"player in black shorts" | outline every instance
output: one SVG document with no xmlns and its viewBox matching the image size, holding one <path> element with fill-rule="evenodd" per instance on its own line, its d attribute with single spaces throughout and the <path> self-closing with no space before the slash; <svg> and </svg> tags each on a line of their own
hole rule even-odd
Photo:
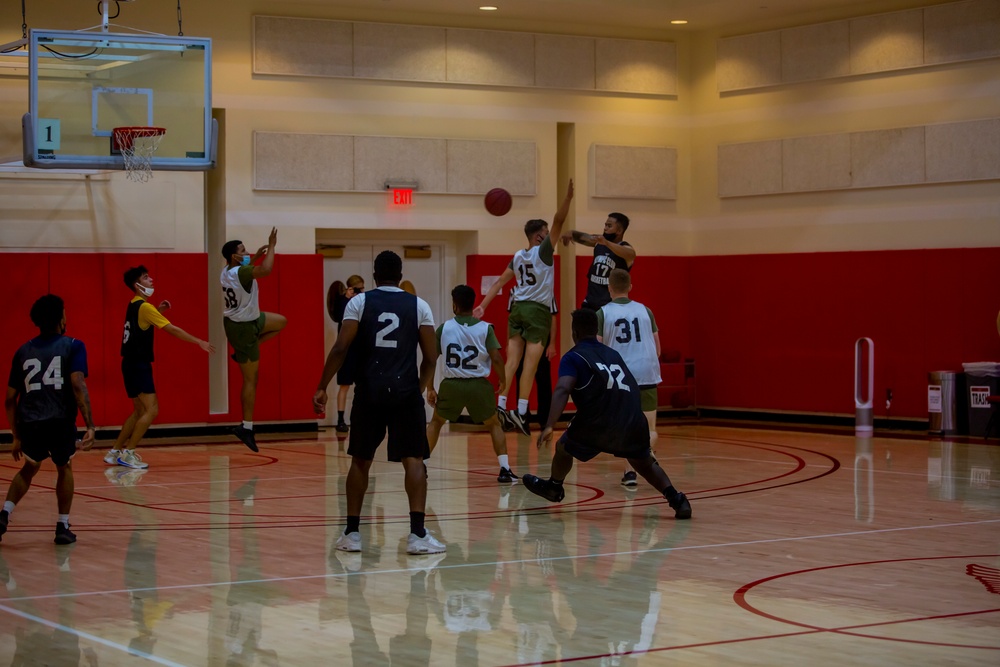
<svg viewBox="0 0 1000 667">
<path fill-rule="evenodd" d="M 93 446 L 95 431 L 85 379 L 88 373 L 86 348 L 81 341 L 65 336 L 66 324 L 64 302 L 60 297 L 49 294 L 38 299 L 31 308 L 30 317 L 39 330 L 39 336 L 22 345 L 13 358 L 5 401 L 6 415 L 13 434 L 12 458 L 16 461 L 25 458 L 22 468 L 13 478 L 0 514 L 0 537 L 5 533 L 15 506 L 27 492 L 44 459 L 51 457 L 57 468 L 56 494 L 58 509 L 55 537 L 55 544 L 71 544 L 77 540 L 69 528 L 69 515 L 74 495 L 74 481 L 70 460 L 78 448 L 76 425 L 77 409 L 82 414 L 87 430 L 79 446 L 87 451 Z"/>
<path fill-rule="evenodd" d="M 343 363 L 348 351 L 357 357 L 358 371 L 351 415 L 351 434 L 348 454 L 353 457 L 346 484 L 347 508 L 347 527 L 336 543 L 337 550 L 361 552 L 360 515 L 368 485 L 369 471 L 376 451 L 388 431 L 388 461 L 402 462 L 405 472 L 405 488 L 409 500 L 410 524 L 407 552 L 411 554 L 442 553 L 446 547 L 424 528 L 427 482 L 424 461 L 429 455 L 423 394 L 430 385 L 438 353 L 432 312 L 425 301 L 400 289 L 403 261 L 392 251 L 382 251 L 374 261 L 375 289 L 359 294 L 351 299 L 345 309 L 341 331 L 327 359 L 313 402 L 317 414 L 324 413 L 327 400 L 326 388 Z M 418 372 L 417 347 L 423 353 Z"/>
<path fill-rule="evenodd" d="M 576 415 L 556 446 L 551 466 L 551 476 L 547 481 L 526 473 L 521 479 L 528 490 L 553 502 L 560 502 L 564 496 L 563 481 L 572 468 L 574 459 L 588 461 L 603 452 L 626 459 L 641 476 L 666 498 L 677 519 L 690 519 L 691 506 L 684 494 L 677 491 L 651 453 L 648 425 L 641 409 L 639 386 L 618 352 L 597 341 L 598 323 L 596 312 L 586 309 L 572 312 L 572 334 L 575 346 L 563 356 L 548 421 L 538 439 L 538 447 L 551 440 L 555 421 L 562 412 L 571 393 L 577 409 Z"/>
</svg>

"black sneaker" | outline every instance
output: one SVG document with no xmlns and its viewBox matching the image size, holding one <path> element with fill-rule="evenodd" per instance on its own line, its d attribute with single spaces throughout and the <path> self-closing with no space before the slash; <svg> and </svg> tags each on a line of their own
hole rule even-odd
<svg viewBox="0 0 1000 667">
<path fill-rule="evenodd" d="M 524 435 L 530 435 L 530 431 L 528 422 L 529 418 L 527 414 L 522 416 L 517 411 L 511 411 L 507 414 L 509 418 L 514 425 L 516 430 L 517 430 Z"/>
<path fill-rule="evenodd" d="M 620 482 L 621 486 L 622 486 L 628 489 L 636 489 L 638 485 L 637 478 L 637 473 L 634 471 L 626 471 L 623 477 Z"/>
<path fill-rule="evenodd" d="M 526 474 L 521 478 L 522 482 L 527 489 L 534 494 L 542 497 L 552 502 L 560 502 L 564 499 L 565 492 L 562 485 L 557 485 L 548 480 L 543 480 L 534 475 Z"/>
<path fill-rule="evenodd" d="M 507 410 L 497 406 L 497 416 L 504 432 L 511 432 L 517 430 L 517 427 L 511 418 Z"/>
<path fill-rule="evenodd" d="M 497 479 L 498 482 L 508 484 L 512 483 L 519 478 L 508 468 L 501 467 Z"/>
<path fill-rule="evenodd" d="M 337 432 L 344 433 L 349 432 L 349 427 L 344 421 L 339 421 L 335 428 Z"/>
<path fill-rule="evenodd" d="M 692 515 L 692 508 L 684 493 L 678 493 L 676 497 L 673 501 L 668 501 L 669 506 L 675 511 L 675 519 L 690 519 Z"/>
<path fill-rule="evenodd" d="M 61 522 L 57 522 L 55 532 L 54 542 L 58 545 L 68 545 L 76 542 L 77 538 L 75 534 L 70 531 L 69 527 Z"/>
<path fill-rule="evenodd" d="M 0 510 L 0 540 L 7 531 L 9 522 L 9 512 L 5 510 Z"/>
<path fill-rule="evenodd" d="M 258 452 L 259 450 L 255 440 L 255 435 L 253 430 L 244 428 L 242 425 L 237 425 L 233 430 L 233 434 L 247 446 L 252 452 Z"/>
</svg>

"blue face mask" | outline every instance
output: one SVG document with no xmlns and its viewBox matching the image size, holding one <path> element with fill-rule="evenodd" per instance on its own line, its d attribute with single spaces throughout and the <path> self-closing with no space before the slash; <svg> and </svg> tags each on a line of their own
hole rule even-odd
<svg viewBox="0 0 1000 667">
<path fill-rule="evenodd" d="M 247 266 L 250 264 L 252 257 L 249 255 L 244 255 L 241 260 L 241 265 L 243 266 Z"/>
</svg>

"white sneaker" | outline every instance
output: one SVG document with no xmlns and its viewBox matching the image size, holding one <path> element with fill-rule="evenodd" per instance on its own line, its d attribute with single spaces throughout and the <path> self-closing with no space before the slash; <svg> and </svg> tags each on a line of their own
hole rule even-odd
<svg viewBox="0 0 1000 667">
<path fill-rule="evenodd" d="M 428 530 L 422 539 L 415 534 L 411 533 L 408 538 L 407 547 L 407 553 L 412 555 L 431 554 L 437 554 L 446 551 L 446 546 L 435 538 Z"/>
<path fill-rule="evenodd" d="M 118 458 L 122 452 L 117 449 L 110 449 L 106 454 L 103 459 L 106 464 L 111 465 L 118 465 Z"/>
<path fill-rule="evenodd" d="M 121 451 L 117 461 L 119 465 L 135 469 L 144 469 L 148 468 L 148 464 L 142 461 L 141 456 L 133 450 L 128 450 L 126 449 Z"/>
<path fill-rule="evenodd" d="M 362 539 L 359 532 L 351 532 L 353 533 L 343 534 L 336 540 L 335 547 L 337 550 L 349 552 L 362 552 Z"/>
</svg>

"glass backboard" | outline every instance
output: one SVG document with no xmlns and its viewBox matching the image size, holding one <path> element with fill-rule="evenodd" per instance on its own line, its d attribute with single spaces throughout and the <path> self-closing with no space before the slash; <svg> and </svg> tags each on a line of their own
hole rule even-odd
<svg viewBox="0 0 1000 667">
<path fill-rule="evenodd" d="M 211 39 L 97 32 L 31 30 L 28 40 L 30 93 L 29 112 L 23 119 L 24 164 L 30 167 L 60 169 L 123 169 L 123 160 L 111 138 L 115 127 L 156 126 L 167 130 L 152 160 L 153 170 L 206 170 L 215 166 L 217 131 L 211 117 Z"/>
</svg>

